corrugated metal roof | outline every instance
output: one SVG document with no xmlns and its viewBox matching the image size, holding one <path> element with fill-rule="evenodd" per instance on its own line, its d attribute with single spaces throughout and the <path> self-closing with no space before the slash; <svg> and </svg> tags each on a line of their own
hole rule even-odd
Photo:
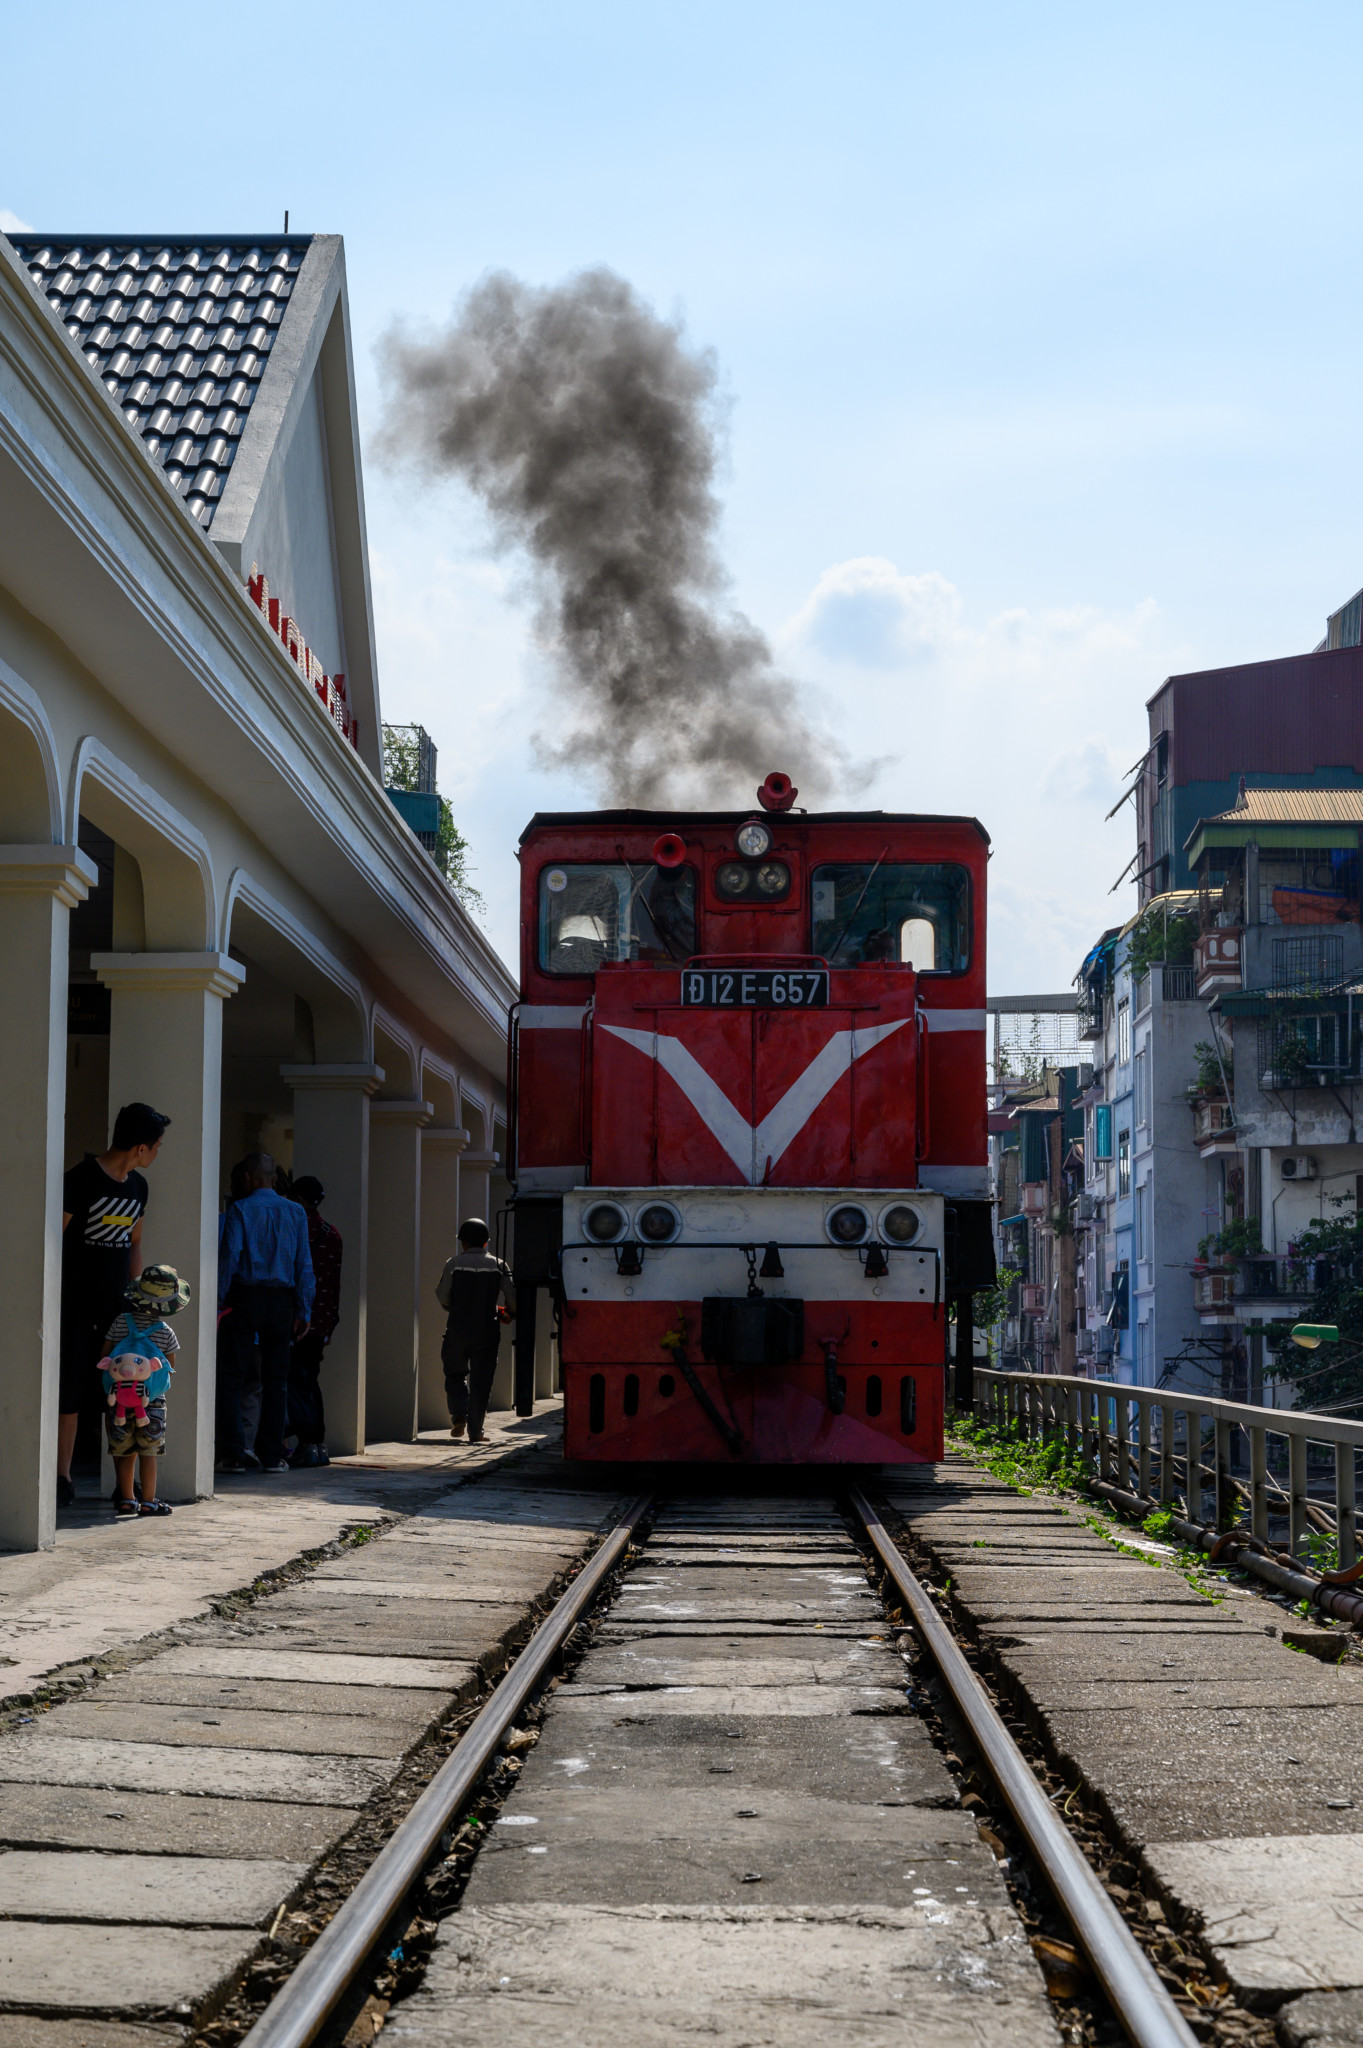
<svg viewBox="0 0 1363 2048">
<path fill-rule="evenodd" d="M 1194 890 L 1169 890 L 1150 898 L 1120 929 L 1120 936 L 1124 937 L 1137 925 L 1143 922 L 1151 912 L 1164 911 L 1171 915 L 1186 915 L 1198 908 L 1200 899 L 1199 892 Z"/>
<path fill-rule="evenodd" d="M 1149 700 L 1152 737 L 1159 726 L 1169 731 L 1168 781 L 1176 786 L 1231 779 L 1245 772 L 1309 778 L 1322 769 L 1347 768 L 1363 760 L 1363 647 L 1351 647 L 1169 677 Z"/>
<path fill-rule="evenodd" d="M 1363 822 L 1363 788 L 1328 789 L 1304 788 L 1300 789 L 1248 789 L 1243 802 L 1202 822 L 1207 824 L 1270 823 L 1274 824 Z"/>
<path fill-rule="evenodd" d="M 209 527 L 311 237 L 224 238 L 87 237 L 16 234 L 9 237 L 36 282 L 197 519 Z"/>
</svg>

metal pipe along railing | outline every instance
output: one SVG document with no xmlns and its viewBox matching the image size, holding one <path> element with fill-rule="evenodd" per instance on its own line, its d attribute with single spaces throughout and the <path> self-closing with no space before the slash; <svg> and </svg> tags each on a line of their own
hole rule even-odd
<svg viewBox="0 0 1363 2048">
<path fill-rule="evenodd" d="M 244 2039 L 243 2048 L 309 2048 L 355 1982 L 393 1918 L 440 1844 L 443 1834 L 489 1764 L 509 1727 L 543 1680 L 551 1662 L 623 1556 L 638 1525 L 651 1507 L 651 1495 L 637 1497 L 576 1579 L 540 1625 L 456 1747 L 365 1874 Z"/>
<path fill-rule="evenodd" d="M 1090 1962 L 1109 2003 L 1136 2048 L 1192 2048 L 1197 2038 L 1059 1817 L 951 1633 L 863 1493 L 854 1488 L 850 1500 L 868 1538 L 898 1592 L 984 1762 Z"/>
<path fill-rule="evenodd" d="M 1167 1389 L 977 1367 L 974 1375 L 976 1417 L 1032 1441 L 1063 1441 L 1069 1456 L 1089 1468 L 1088 1489 L 1135 1514 L 1173 1511 L 1172 1533 L 1194 1547 L 1212 1550 L 1279 1590 L 1356 1625 L 1363 1625 L 1363 1593 L 1347 1589 L 1358 1572 L 1357 1457 L 1363 1446 L 1363 1423 L 1301 1411 L 1272 1409 Z M 1326 1495 L 1312 1494 L 1309 1449 L 1314 1445 L 1333 1453 Z M 1321 1569 L 1298 1553 L 1315 1536 L 1335 1545 L 1337 1569 Z M 1286 1473 L 1281 1481 L 1270 1469 L 1270 1441 L 1276 1439 L 1286 1448 Z M 1237 1473 L 1234 1452 L 1238 1440 L 1248 1452 L 1244 1477 Z M 1273 1518 L 1287 1525 L 1281 1543 L 1270 1539 Z"/>
</svg>

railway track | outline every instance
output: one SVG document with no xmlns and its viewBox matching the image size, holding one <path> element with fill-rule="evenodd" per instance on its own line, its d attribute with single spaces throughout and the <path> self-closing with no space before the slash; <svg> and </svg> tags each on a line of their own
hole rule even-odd
<svg viewBox="0 0 1363 2048">
<path fill-rule="evenodd" d="M 889 1530 L 866 1497 L 633 1499 L 346 1901 L 246 2036 L 246 2048 L 309 2048 L 350 2031 L 352 2048 L 385 2018 L 385 2001 L 369 1998 L 369 2029 L 355 2019 L 377 1966 L 414 1945 L 429 1952 L 423 1974 L 386 2013 L 385 2033 L 399 2048 L 490 2034 L 513 2048 L 552 2039 L 640 2043 L 687 2037 L 699 2029 L 718 2042 L 1009 2042 L 1127 2038 L 1144 2048 L 1188 2048 L 1195 2035 L 1077 1845 Z M 954 1745 L 986 1773 L 1023 1846 L 1023 1865 L 961 1805 L 960 1763 L 919 1683 L 906 1698 L 905 1661 L 875 1581 L 910 1621 Z M 524 1758 L 499 1811 L 484 1797 L 472 1826 L 466 1815 L 507 1744 Z M 563 1681 L 553 1675 L 582 1624 L 590 1621 L 585 1651 Z M 1019 1912 L 1019 1887 L 1044 1908 Z"/>
</svg>

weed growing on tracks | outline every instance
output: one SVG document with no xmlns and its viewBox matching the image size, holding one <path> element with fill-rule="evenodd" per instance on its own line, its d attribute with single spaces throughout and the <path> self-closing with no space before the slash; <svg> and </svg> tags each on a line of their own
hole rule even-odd
<svg viewBox="0 0 1363 2048">
<path fill-rule="evenodd" d="M 951 1421 L 951 1444 L 1006 1483 L 1024 1492 L 1031 1486 L 1077 1488 L 1085 1475 L 1082 1461 L 1070 1453 L 1062 1439 L 1030 1440 L 1014 1427 L 1004 1428 L 959 1415 Z"/>
<path fill-rule="evenodd" d="M 1059 1438 L 1045 1442 L 1026 1439 L 1014 1425 L 1006 1429 L 959 1415 L 952 1421 L 947 1440 L 949 1447 L 1023 1494 L 1041 1490 L 1084 1499 L 1086 1523 L 1116 1547 L 1157 1567 L 1166 1562 L 1183 1575 L 1193 1589 L 1215 1605 L 1223 1601 L 1226 1594 L 1212 1590 L 1216 1581 L 1227 1581 L 1227 1569 L 1211 1566 L 1202 1552 L 1170 1543 L 1170 1557 L 1156 1560 L 1122 1542 L 1118 1532 L 1124 1526 L 1114 1513 L 1102 1504 L 1095 1505 L 1083 1489 L 1088 1473 L 1082 1460 L 1070 1454 Z M 1142 1530 L 1156 1540 L 1168 1543 L 1174 1517 L 1173 1512 L 1161 1510 L 1145 1518 Z"/>
</svg>

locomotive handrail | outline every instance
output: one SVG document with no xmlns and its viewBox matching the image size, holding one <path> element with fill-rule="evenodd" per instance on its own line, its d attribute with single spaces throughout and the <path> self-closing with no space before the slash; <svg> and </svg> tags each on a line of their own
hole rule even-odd
<svg viewBox="0 0 1363 2048">
<path fill-rule="evenodd" d="M 592 1084 L 594 1079 L 592 1061 L 592 1026 L 595 998 L 594 994 L 584 1007 L 580 1028 L 579 1074 L 579 1137 L 587 1176 L 589 1181 L 592 1159 Z"/>
<path fill-rule="evenodd" d="M 713 953 L 690 956 L 680 967 L 682 972 L 717 962 L 752 962 L 765 968 L 775 962 L 799 962 L 818 965 L 831 972 L 826 956 L 810 952 L 764 953 L 746 951 L 734 953 Z M 896 965 L 902 963 L 883 963 Z"/>
<path fill-rule="evenodd" d="M 817 1013 L 825 1016 L 847 1012 L 860 1015 L 880 1011 L 884 1006 L 878 1001 L 848 999 L 830 1001 L 823 1005 L 815 1006 Z M 684 1010 L 692 1012 L 707 1006 L 689 1005 L 676 1001 L 653 1000 L 649 1001 L 636 1001 L 630 1006 L 635 1013 L 653 1012 L 670 1014 Z M 772 1006 L 776 1008 L 788 1008 L 791 1014 L 812 1014 L 806 1006 Z M 764 1007 L 755 1003 L 740 1010 L 737 1005 L 725 1014 L 741 1014 Z"/>
<path fill-rule="evenodd" d="M 508 1007 L 507 1053 L 508 1062 L 507 1079 L 507 1178 L 513 1192 L 517 1187 L 519 1067 L 519 1013 L 524 998 L 517 998 Z"/>
<path fill-rule="evenodd" d="M 619 1246 L 628 1243 L 643 1251 L 656 1252 L 679 1250 L 737 1249 L 745 1252 L 753 1247 L 753 1241 L 697 1239 L 684 1242 L 677 1238 L 664 1243 L 652 1243 L 634 1238 L 622 1238 L 603 1243 L 592 1240 L 565 1240 L 560 1251 L 579 1249 L 613 1253 Z M 837 1245 L 827 1238 L 815 1241 L 782 1240 L 773 1240 L 781 1251 L 814 1249 L 832 1251 L 859 1252 L 867 1248 L 861 1244 Z M 873 1239 L 883 1252 L 914 1253 L 921 1255 L 930 1252 L 939 1259 L 942 1255 L 939 1247 L 892 1244 Z M 760 1250 L 766 1245 L 763 1239 L 755 1247 Z"/>
<path fill-rule="evenodd" d="M 930 1149 L 930 1127 L 929 1048 L 931 1035 L 924 1010 L 920 1004 L 915 1013 L 916 1023 L 917 1080 L 916 1159 L 922 1162 Z"/>
</svg>

